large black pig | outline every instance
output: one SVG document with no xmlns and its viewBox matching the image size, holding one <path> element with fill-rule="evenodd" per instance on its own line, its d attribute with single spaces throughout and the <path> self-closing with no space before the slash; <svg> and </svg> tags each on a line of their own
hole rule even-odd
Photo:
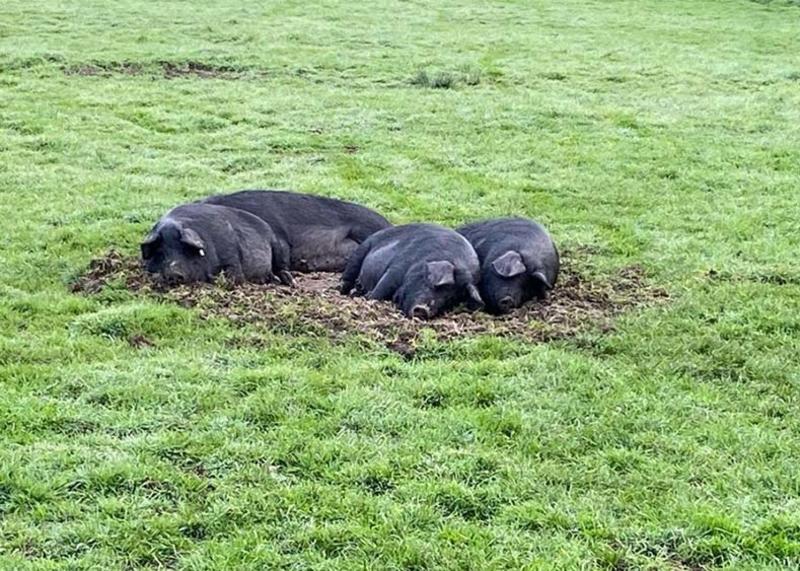
<svg viewBox="0 0 800 571">
<path fill-rule="evenodd" d="M 268 223 L 279 239 L 289 244 L 291 269 L 302 271 L 342 271 L 350 254 L 372 234 L 391 225 L 387 220 L 377 213 L 361 205 L 330 198 L 286 191 L 268 190 L 246 190 L 224 195 L 218 195 L 207 198 L 202 202 L 233 207 L 252 213 Z"/>
<path fill-rule="evenodd" d="M 559 269 L 559 255 L 551 237 L 541 225 L 531 220 L 520 218 L 502 218 L 468 224 L 456 230 L 469 240 L 479 257 L 481 265 L 481 279 L 480 290 L 489 311 L 500 314 L 509 312 L 533 298 L 543 299 L 556 283 Z"/>
<path fill-rule="evenodd" d="M 236 282 L 249 281 L 261 283 L 277 280 L 290 285 L 293 279 L 289 273 L 289 246 L 277 238 L 268 224 L 253 214 L 224 206 L 194 203 L 175 207 L 158 221 L 141 245 L 141 254 L 147 271 L 159 274 L 167 281 L 173 283 L 187 283 L 209 281 L 223 270 L 229 278 Z"/>
<path fill-rule="evenodd" d="M 467 240 L 452 230 L 433 224 L 410 224 L 381 230 L 366 239 L 350 257 L 342 277 L 341 293 L 348 294 L 356 287 L 357 292 L 370 299 L 391 300 L 409 317 L 429 319 L 463 300 L 480 308 L 483 304 L 476 285 L 481 274 L 477 255 Z"/>
</svg>

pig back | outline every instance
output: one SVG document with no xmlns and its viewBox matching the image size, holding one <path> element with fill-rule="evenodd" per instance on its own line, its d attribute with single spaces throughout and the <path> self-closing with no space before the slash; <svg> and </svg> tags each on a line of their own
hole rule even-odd
<svg viewBox="0 0 800 571">
<path fill-rule="evenodd" d="M 269 190 L 246 190 L 224 195 L 218 195 L 207 198 L 204 202 L 223 205 L 247 211 L 266 221 L 278 235 L 292 244 L 300 241 L 300 235 L 315 227 L 338 230 L 358 242 L 363 242 L 369 235 L 391 225 L 388 221 L 379 214 L 363 206 L 331 198 L 287 191 Z"/>
</svg>

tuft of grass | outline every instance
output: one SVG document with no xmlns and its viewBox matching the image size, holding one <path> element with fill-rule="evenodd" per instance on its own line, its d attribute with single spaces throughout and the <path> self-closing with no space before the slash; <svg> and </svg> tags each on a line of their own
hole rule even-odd
<svg viewBox="0 0 800 571">
<path fill-rule="evenodd" d="M 436 89 L 452 89 L 462 86 L 476 86 L 480 84 L 481 80 L 481 71 L 477 68 L 467 67 L 463 67 L 457 71 L 430 71 L 424 68 L 417 71 L 415 75 L 410 79 L 410 84 L 417 87 Z"/>
</svg>

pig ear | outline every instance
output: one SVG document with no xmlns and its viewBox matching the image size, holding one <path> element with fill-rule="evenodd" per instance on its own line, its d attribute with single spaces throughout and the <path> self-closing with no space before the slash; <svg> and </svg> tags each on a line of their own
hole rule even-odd
<svg viewBox="0 0 800 571">
<path fill-rule="evenodd" d="M 181 229 L 181 242 L 196 249 L 200 252 L 200 256 L 205 254 L 204 250 L 205 245 L 198 233 L 190 228 L 185 227 Z"/>
<path fill-rule="evenodd" d="M 435 287 L 454 284 L 455 280 L 454 272 L 455 268 L 451 262 L 445 261 L 433 261 L 427 263 L 428 277 L 431 284 Z"/>
<path fill-rule="evenodd" d="M 483 308 L 485 304 L 476 286 L 471 283 L 467 285 L 468 299 L 467 304 L 470 310 L 477 310 Z"/>
<path fill-rule="evenodd" d="M 155 253 L 158 242 L 161 240 L 161 235 L 154 231 L 148 234 L 140 245 L 141 253 L 142 258 L 146 260 L 152 258 Z"/>
<path fill-rule="evenodd" d="M 498 275 L 508 278 L 523 274 L 526 270 L 526 268 L 519 253 L 510 249 L 492 262 L 492 267 Z"/>
<path fill-rule="evenodd" d="M 545 275 L 540 271 L 534 271 L 531 275 L 532 278 L 542 283 L 547 290 L 552 290 L 553 286 Z"/>
</svg>

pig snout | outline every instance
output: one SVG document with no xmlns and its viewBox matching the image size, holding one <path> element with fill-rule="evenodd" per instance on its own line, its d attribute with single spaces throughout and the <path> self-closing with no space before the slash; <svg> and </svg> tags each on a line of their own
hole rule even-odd
<svg viewBox="0 0 800 571">
<path fill-rule="evenodd" d="M 497 305 L 500 312 L 505 313 L 511 312 L 514 308 L 516 304 L 514 300 L 511 296 L 505 296 L 498 300 Z"/>
<path fill-rule="evenodd" d="M 416 305 L 411 309 L 410 316 L 414 318 L 425 320 L 429 319 L 431 317 L 431 313 L 430 309 L 426 306 L 422 305 Z"/>
<path fill-rule="evenodd" d="M 188 276 L 186 271 L 178 261 L 173 260 L 166 265 L 163 272 L 164 277 L 168 282 L 177 283 L 182 283 L 188 281 Z"/>
</svg>

